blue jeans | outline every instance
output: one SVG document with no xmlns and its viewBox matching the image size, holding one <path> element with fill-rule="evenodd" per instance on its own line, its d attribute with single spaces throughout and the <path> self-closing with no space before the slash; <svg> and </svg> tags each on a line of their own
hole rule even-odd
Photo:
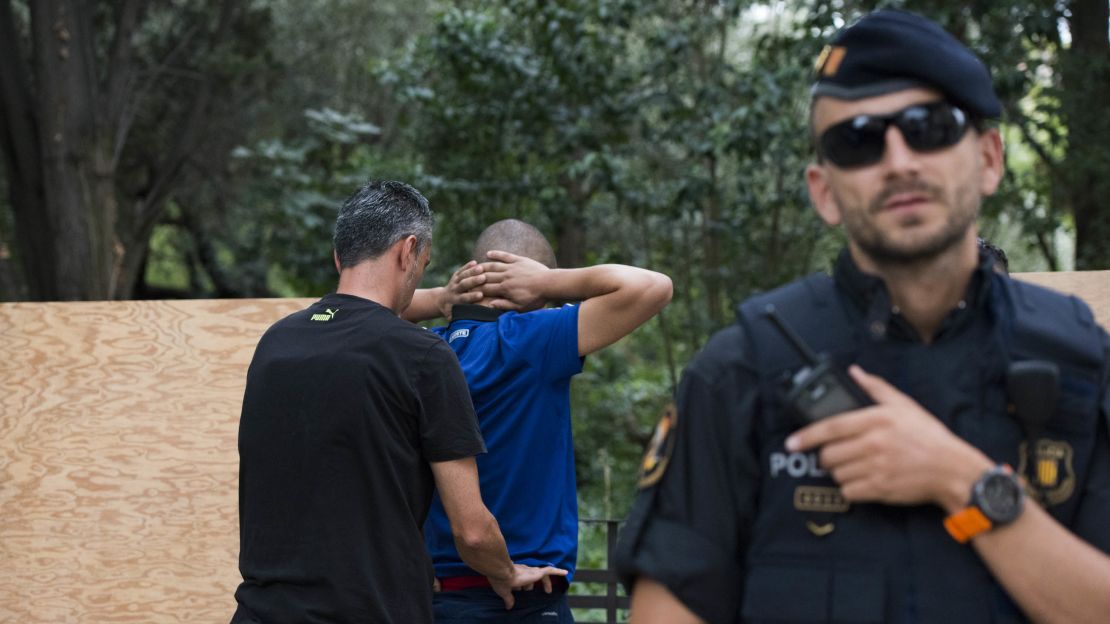
<svg viewBox="0 0 1110 624">
<path fill-rule="evenodd" d="M 515 604 L 513 610 L 506 610 L 502 599 L 489 588 L 474 588 L 465 590 L 436 592 L 433 597 L 435 624 L 465 624 L 487 622 L 501 622 L 519 624 L 573 624 L 574 620 L 566 599 L 566 591 L 556 591 L 548 595 L 541 589 L 514 592 Z"/>
</svg>

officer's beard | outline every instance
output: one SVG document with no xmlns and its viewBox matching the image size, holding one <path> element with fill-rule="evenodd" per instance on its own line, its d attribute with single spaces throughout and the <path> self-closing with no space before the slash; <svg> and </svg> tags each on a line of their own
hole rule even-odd
<svg viewBox="0 0 1110 624">
<path fill-rule="evenodd" d="M 917 179 L 891 181 L 869 204 L 866 210 L 847 209 L 841 198 L 834 193 L 834 198 L 840 207 L 844 226 L 849 238 L 877 265 L 897 266 L 903 268 L 926 264 L 958 246 L 977 219 L 981 200 L 977 187 L 966 184 L 955 189 L 951 197 L 946 197 L 942 188 Z M 885 209 L 885 204 L 890 197 L 905 192 L 924 193 L 934 202 L 951 207 L 941 229 L 927 236 L 909 241 L 900 241 L 886 234 L 877 227 L 873 218 Z"/>
</svg>

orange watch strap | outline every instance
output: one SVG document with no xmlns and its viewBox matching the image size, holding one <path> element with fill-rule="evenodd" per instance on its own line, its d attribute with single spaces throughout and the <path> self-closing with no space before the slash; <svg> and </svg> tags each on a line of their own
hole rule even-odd
<svg viewBox="0 0 1110 624">
<path fill-rule="evenodd" d="M 986 517 L 978 507 L 970 506 L 948 516 L 944 521 L 944 525 L 949 534 L 958 542 L 962 544 L 967 542 L 973 537 L 992 528 L 992 521 Z"/>
</svg>

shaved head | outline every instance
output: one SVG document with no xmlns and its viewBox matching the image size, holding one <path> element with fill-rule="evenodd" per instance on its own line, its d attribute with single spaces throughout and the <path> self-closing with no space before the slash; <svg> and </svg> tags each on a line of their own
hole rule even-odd
<svg viewBox="0 0 1110 624">
<path fill-rule="evenodd" d="M 505 219 L 492 224 L 483 231 L 475 243 L 472 258 L 479 263 L 488 261 L 487 252 L 493 250 L 504 251 L 534 260 L 550 268 L 556 268 L 555 254 L 550 244 L 541 232 L 532 225 L 516 219 Z"/>
</svg>

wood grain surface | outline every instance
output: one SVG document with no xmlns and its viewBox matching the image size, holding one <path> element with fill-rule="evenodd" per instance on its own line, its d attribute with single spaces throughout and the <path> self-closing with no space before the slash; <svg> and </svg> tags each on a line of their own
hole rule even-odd
<svg viewBox="0 0 1110 624">
<path fill-rule="evenodd" d="M 0 304 L 0 623 L 98 623 L 227 622 L 234 608 L 233 591 L 238 582 L 237 463 L 236 435 L 246 369 L 259 336 L 273 321 L 311 302 L 305 299 Z M 1015 277 L 1081 296 L 1091 304 L 1103 326 L 1110 326 L 1110 271 L 1019 275 Z"/>
<path fill-rule="evenodd" d="M 245 372 L 256 342 L 269 323 L 306 304 L 308 300 L 224 300 L 220 301 L 113 302 L 0 304 L 0 621 L 16 623 L 187 622 L 228 622 L 234 609 L 233 591 L 238 582 L 237 463 L 236 436 Z"/>
</svg>

